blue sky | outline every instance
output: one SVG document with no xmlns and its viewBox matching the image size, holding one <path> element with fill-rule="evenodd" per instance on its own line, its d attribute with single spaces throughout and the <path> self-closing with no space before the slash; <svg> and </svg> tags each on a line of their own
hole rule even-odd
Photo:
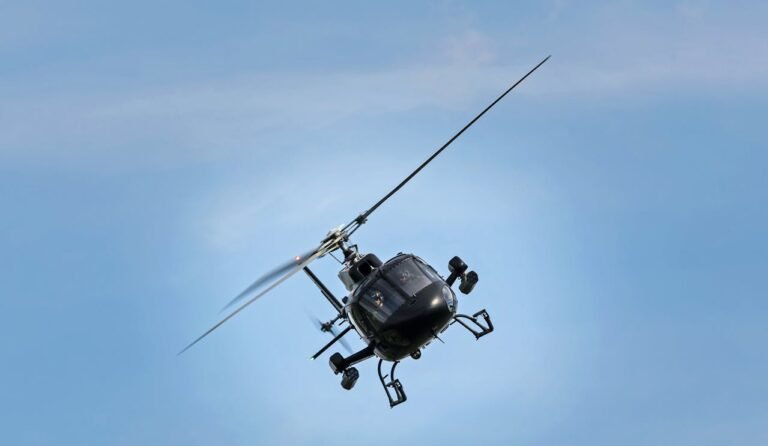
<svg viewBox="0 0 768 446">
<path fill-rule="evenodd" d="M 767 208 L 765 112 L 768 105 L 768 6 L 759 2 L 452 2 L 259 4 L 251 2 L 30 2 L 0 3 L 0 306 L 4 329 L 0 342 L 0 439 L 7 444 L 375 444 L 678 445 L 764 444 L 768 441 Z M 362 248 L 386 258 L 400 251 L 414 252 L 445 272 L 449 257 L 460 254 L 481 276 L 477 290 L 458 304 L 464 313 L 487 307 L 498 329 L 480 341 L 455 328 L 419 359 L 397 367 L 410 401 L 391 410 L 378 383 L 374 363 L 360 365 L 361 378 L 353 392 L 344 392 L 324 360 L 306 360 L 327 339 L 306 321 L 305 311 L 330 318 L 331 310 L 309 282 L 298 276 L 180 357 L 175 353 L 216 321 L 220 307 L 266 269 L 316 244 L 330 228 L 348 221 L 380 197 L 508 85 L 549 53 L 554 57 L 373 216 L 354 238 Z M 315 268 L 340 295 L 335 262 L 323 258 Z"/>
</svg>

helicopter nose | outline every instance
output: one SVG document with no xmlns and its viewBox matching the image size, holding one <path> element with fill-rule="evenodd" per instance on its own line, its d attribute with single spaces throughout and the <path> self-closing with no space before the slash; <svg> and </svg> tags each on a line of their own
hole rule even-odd
<svg viewBox="0 0 768 446">
<path fill-rule="evenodd" d="M 420 291 L 413 297 L 411 301 L 402 306 L 390 319 L 388 323 L 392 325 L 396 325 L 401 329 L 409 330 L 410 327 L 415 331 L 423 331 L 431 337 L 435 332 L 439 331 L 449 322 L 452 315 L 452 302 L 446 300 L 443 289 L 444 284 L 435 283 Z"/>
<path fill-rule="evenodd" d="M 447 286 L 443 285 L 442 287 L 435 290 L 423 297 L 424 301 L 428 304 L 421 308 L 424 313 L 430 317 L 435 319 L 435 322 L 439 324 L 451 316 L 452 311 L 454 310 L 456 301 L 454 295 Z"/>
</svg>

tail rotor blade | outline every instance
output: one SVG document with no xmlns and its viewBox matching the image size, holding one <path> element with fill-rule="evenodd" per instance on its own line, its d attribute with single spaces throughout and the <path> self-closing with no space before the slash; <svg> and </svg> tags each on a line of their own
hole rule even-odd
<svg viewBox="0 0 768 446">
<path fill-rule="evenodd" d="M 323 331 L 323 322 L 318 318 L 305 309 L 305 313 L 307 317 L 311 322 L 318 330 Z M 338 342 L 341 343 L 345 350 L 349 353 L 354 353 L 351 347 L 344 338 L 340 338 Z M 329 332 L 334 337 L 338 335 L 338 331 L 335 325 L 331 325 Z"/>
<path fill-rule="evenodd" d="M 352 355 L 353 351 L 350 346 L 343 337 L 341 338 L 340 338 L 338 342 L 340 342 L 346 351 Z M 331 327 L 330 332 L 334 337 L 338 335 L 338 334 L 337 330 L 333 327 Z"/>
</svg>

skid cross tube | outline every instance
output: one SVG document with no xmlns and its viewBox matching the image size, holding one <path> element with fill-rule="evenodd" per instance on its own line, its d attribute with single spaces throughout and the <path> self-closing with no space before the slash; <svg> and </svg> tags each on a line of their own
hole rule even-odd
<svg viewBox="0 0 768 446">
<path fill-rule="evenodd" d="M 311 361 L 316 359 L 336 342 L 338 341 L 353 328 L 349 325 L 337 335 L 327 344 L 311 357 Z"/>
<path fill-rule="evenodd" d="M 454 323 L 458 323 L 468 330 L 475 336 L 476 340 L 490 333 L 495 329 L 489 315 L 485 309 L 483 309 L 470 316 L 463 314 L 456 314 L 450 325 Z M 471 322 L 475 327 L 480 329 L 479 331 L 475 329 L 461 319 L 464 319 Z M 482 324 L 478 319 L 478 315 L 483 317 L 485 324 Z"/>
<path fill-rule="evenodd" d="M 319 289 L 323 295 L 336 310 L 340 314 L 342 314 L 343 305 L 307 266 L 302 268 L 312 281 Z"/>
</svg>

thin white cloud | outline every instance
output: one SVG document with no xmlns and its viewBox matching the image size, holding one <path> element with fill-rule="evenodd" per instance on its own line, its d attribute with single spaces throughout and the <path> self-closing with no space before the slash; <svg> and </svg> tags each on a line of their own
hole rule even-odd
<svg viewBox="0 0 768 446">
<path fill-rule="evenodd" d="M 709 94 L 713 91 L 765 94 L 768 86 L 768 33 L 764 25 L 768 7 L 759 6 L 725 9 L 700 3 L 684 2 L 665 10 L 645 10 L 628 3 L 603 8 L 573 18 L 573 7 L 557 1 L 540 34 L 511 29 L 509 33 L 480 31 L 472 28 L 444 38 L 430 56 L 386 68 L 353 70 L 256 72 L 226 79 L 192 82 L 180 80 L 171 85 L 142 86 L 126 92 L 94 92 L 11 99 L 0 108 L 0 156 L 100 163 L 113 161 L 113 167 L 133 164 L 178 162 L 180 150 L 189 161 L 214 156 L 233 147 L 253 147 L 265 143 L 269 130 L 326 128 L 363 116 L 405 113 L 421 108 L 464 110 L 496 94 L 550 51 L 555 57 L 515 94 L 532 100 L 562 100 L 572 102 L 573 96 L 608 98 L 684 93 Z"/>
<path fill-rule="evenodd" d="M 602 95 L 656 92 L 664 94 L 683 90 L 692 93 L 707 93 L 713 88 L 729 91 L 757 91 L 765 93 L 768 86 L 768 51 L 764 43 L 768 37 L 764 23 L 768 16 L 768 7 L 754 4 L 748 6 L 736 4 L 731 8 L 699 2 L 683 2 L 667 9 L 649 10 L 632 7 L 630 2 L 600 10 L 590 21 L 558 33 L 558 41 L 552 41 L 553 50 L 562 61 L 543 75 L 562 79 L 561 87 L 550 90 L 557 94 L 587 93 Z"/>
<path fill-rule="evenodd" d="M 226 253 L 249 251 L 251 243 L 264 244 L 264 234 L 313 231 L 312 243 L 319 240 L 333 226 L 346 223 L 382 196 L 416 167 L 429 151 L 404 158 L 391 156 L 387 151 L 374 149 L 356 152 L 349 150 L 335 151 L 331 157 L 326 154 L 307 152 L 301 157 L 272 169 L 270 174 L 240 179 L 210 190 L 206 196 L 201 197 L 188 221 L 193 222 L 195 237 L 201 240 L 214 251 Z M 477 217 L 489 209 L 494 209 L 495 219 L 503 221 L 514 216 L 522 217 L 539 203 L 554 201 L 552 186 L 547 179 L 532 172 L 517 171 L 511 166 L 479 172 L 470 166 L 462 166 L 446 153 L 431 169 L 423 172 L 377 213 L 375 220 L 393 232 L 411 227 L 428 227 L 437 223 L 448 227 L 467 227 L 475 224 Z M 474 179 L 460 189 L 452 188 L 452 178 L 459 175 Z M 388 208 L 398 209 L 394 220 Z"/>
</svg>

